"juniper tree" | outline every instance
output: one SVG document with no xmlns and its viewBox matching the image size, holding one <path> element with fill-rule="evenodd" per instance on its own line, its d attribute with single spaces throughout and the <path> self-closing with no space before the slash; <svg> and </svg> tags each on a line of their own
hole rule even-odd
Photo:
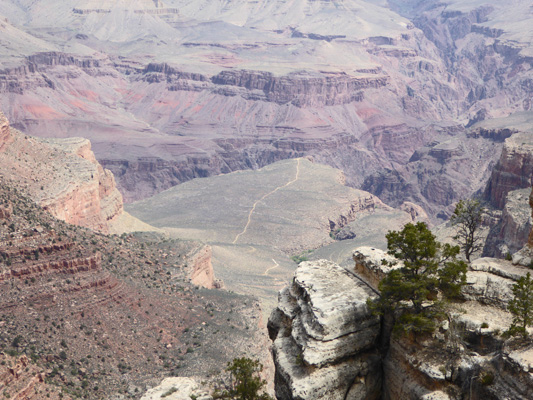
<svg viewBox="0 0 533 400">
<path fill-rule="evenodd" d="M 225 370 L 231 374 L 231 382 L 228 389 L 220 393 L 216 393 L 212 396 L 216 399 L 249 400 L 273 400 L 272 397 L 265 393 L 259 393 L 266 385 L 266 381 L 261 379 L 259 375 L 263 368 L 262 364 L 258 361 L 244 357 L 234 359 Z"/>
<path fill-rule="evenodd" d="M 508 307 L 509 311 L 514 315 L 512 323 L 508 331 L 509 334 L 514 335 L 521 335 L 525 337 L 528 335 L 527 331 L 527 327 L 533 326 L 533 281 L 529 272 L 528 272 L 526 276 L 518 279 L 517 283 L 513 285 L 512 291 L 514 296 L 512 300 L 509 302 Z"/>
<path fill-rule="evenodd" d="M 388 253 L 404 263 L 402 267 L 391 270 L 379 284 L 380 296 L 377 300 L 367 302 L 374 313 L 391 315 L 396 319 L 394 329 L 396 333 L 425 333 L 433 331 L 435 327 L 435 320 L 442 316 L 445 306 L 443 299 L 456 297 L 460 295 L 461 288 L 466 282 L 467 263 L 456 259 L 460 251 L 459 246 L 441 245 L 425 224 L 420 222 L 416 224 L 409 223 L 400 231 L 390 231 L 386 234 Z"/>
</svg>

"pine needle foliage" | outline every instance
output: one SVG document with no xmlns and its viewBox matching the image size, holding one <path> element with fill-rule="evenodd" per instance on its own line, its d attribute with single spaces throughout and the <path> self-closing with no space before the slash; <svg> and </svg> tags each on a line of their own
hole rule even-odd
<svg viewBox="0 0 533 400">
<path fill-rule="evenodd" d="M 388 253 L 403 262 L 403 266 L 392 270 L 379 284 L 380 296 L 376 301 L 369 300 L 368 304 L 372 312 L 382 315 L 387 314 L 392 315 L 395 319 L 394 332 L 398 334 L 422 334 L 432 332 L 436 326 L 436 321 L 444 317 L 446 306 L 445 300 L 460 297 L 461 288 L 466 282 L 467 265 L 464 261 L 456 260 L 461 248 L 447 244 L 442 245 L 438 242 L 425 223 L 419 222 L 417 224 L 407 223 L 401 231 L 389 231 L 386 236 L 387 240 Z"/>
<path fill-rule="evenodd" d="M 518 279 L 517 283 L 513 285 L 512 291 L 514 296 L 508 305 L 509 311 L 514 315 L 512 323 L 507 333 L 514 336 L 522 335 L 524 337 L 528 337 L 527 327 L 533 326 L 533 281 L 529 272 L 528 272 L 526 276 Z"/>
</svg>

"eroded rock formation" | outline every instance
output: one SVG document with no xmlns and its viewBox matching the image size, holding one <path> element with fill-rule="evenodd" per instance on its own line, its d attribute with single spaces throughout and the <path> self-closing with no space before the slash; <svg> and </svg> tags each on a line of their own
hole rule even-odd
<svg viewBox="0 0 533 400">
<path fill-rule="evenodd" d="M 528 200 L 533 176 L 533 143 L 530 133 L 521 132 L 513 134 L 505 140 L 504 146 L 499 160 L 493 170 L 484 194 L 485 198 L 496 211 L 492 214 L 497 218 L 490 232 L 483 251 L 484 256 L 505 257 L 508 253 L 513 254 L 519 250 L 528 242 L 528 238 L 531 227 L 531 213 Z"/>
<path fill-rule="evenodd" d="M 533 379 L 530 372 L 532 348 L 530 344 L 518 344 L 505 341 L 501 334 L 510 325 L 511 317 L 506 305 L 512 297 L 511 287 L 518 279 L 529 271 L 505 261 L 483 258 L 472 263 L 464 290 L 465 302 L 452 306 L 447 317 L 433 335 L 415 340 L 405 337 L 388 337 L 391 328 L 383 320 L 379 323 L 366 311 L 366 299 L 376 297 L 376 292 L 372 289 L 389 270 L 390 256 L 381 250 L 365 247 L 354 252 L 355 269 L 345 269 L 326 261 L 304 262 L 298 267 L 292 284 L 280 292 L 278 308 L 274 311 L 269 322 L 269 331 L 274 343 L 274 359 L 276 367 L 276 392 L 278 399 L 321 399 L 325 392 L 328 399 L 367 399 L 384 398 L 392 400 L 408 399 L 462 399 L 467 392 L 472 400 L 512 398 L 517 399 L 530 398 L 533 393 Z M 350 325 L 349 334 L 345 337 L 326 337 L 333 327 Z M 342 346 L 348 343 L 353 331 L 362 337 L 346 349 Z M 370 369 L 347 368 L 347 364 L 357 366 L 363 364 Z M 315 352 L 316 347 L 322 349 L 320 353 Z"/>
<path fill-rule="evenodd" d="M 215 278 L 214 270 L 212 264 L 212 248 L 208 245 L 204 245 L 199 249 L 195 249 L 194 254 L 188 256 L 191 265 L 189 267 L 191 270 L 190 277 L 193 284 L 209 289 L 220 288 L 223 286 L 223 282 Z"/>
<path fill-rule="evenodd" d="M 2 390 L 3 397 L 12 400 L 39 400 L 45 398 L 53 400 L 63 399 L 70 400 L 71 396 L 65 395 L 50 383 L 45 383 L 46 373 L 44 370 L 38 368 L 30 362 L 27 356 L 23 355 L 19 357 L 8 356 L 7 354 L 0 353 L 0 390 Z"/>
<path fill-rule="evenodd" d="M 334 263 L 324 261 L 300 263 L 291 286 L 280 291 L 278 307 L 273 313 L 269 321 L 269 332 L 274 344 L 273 351 L 276 368 L 275 383 L 277 399 L 378 399 L 381 382 L 379 358 L 375 348 L 379 332 L 379 320 L 370 314 L 366 305 L 366 298 L 375 296 L 372 290 L 362 281 Z"/>
<path fill-rule="evenodd" d="M 57 139 L 44 139 L 30 138 L 11 128 L 6 118 L 0 113 L 0 175 L 11 180 L 31 194 L 32 198 L 55 216 L 69 223 L 89 228 L 107 234 L 110 226 L 123 212 L 122 197 L 115 185 L 114 177 L 111 172 L 102 168 L 95 158 L 89 141 L 81 138 Z"/>
<path fill-rule="evenodd" d="M 505 140 L 504 146 L 499 160 L 493 170 L 485 192 L 487 198 L 493 206 L 499 209 L 503 209 L 506 197 L 509 192 L 517 189 L 530 188 L 533 175 L 533 140 L 530 133 L 521 132 L 514 134 Z"/>
</svg>

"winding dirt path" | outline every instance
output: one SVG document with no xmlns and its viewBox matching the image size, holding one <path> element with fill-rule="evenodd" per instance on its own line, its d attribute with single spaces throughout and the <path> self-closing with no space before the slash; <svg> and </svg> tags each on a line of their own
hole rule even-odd
<svg viewBox="0 0 533 400">
<path fill-rule="evenodd" d="M 270 271 L 279 267 L 279 265 L 275 259 L 272 259 L 272 260 L 275 264 L 275 265 L 265 270 L 265 273 L 264 271 L 263 276 L 269 276 L 269 273 Z"/>
<path fill-rule="evenodd" d="M 254 203 L 252 208 L 249 213 L 247 222 L 242 232 L 236 235 L 236 236 L 232 243 L 236 244 L 239 238 L 244 234 L 245 234 L 251 222 L 252 216 L 259 202 L 263 201 L 266 198 L 278 191 L 289 186 L 294 183 L 299 179 L 300 167 L 300 158 L 297 158 L 297 164 L 296 175 L 294 179 L 290 181 L 283 185 L 276 188 L 259 199 Z"/>
</svg>

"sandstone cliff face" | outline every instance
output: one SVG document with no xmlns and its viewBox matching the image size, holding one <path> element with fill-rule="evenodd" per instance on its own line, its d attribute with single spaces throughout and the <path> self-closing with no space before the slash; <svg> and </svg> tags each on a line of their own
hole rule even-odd
<svg viewBox="0 0 533 400">
<path fill-rule="evenodd" d="M 381 250 L 365 247 L 354 252 L 355 269 L 346 270 L 332 263 L 324 261 L 306 262 L 299 265 L 291 285 L 280 292 L 278 307 L 273 313 L 269 322 L 269 331 L 274 343 L 274 358 L 276 369 L 276 394 L 279 399 L 323 398 L 325 392 L 328 399 L 373 399 L 382 398 L 392 400 L 414 399 L 421 400 L 437 399 L 441 400 L 462 399 L 467 392 L 472 400 L 509 398 L 526 399 L 533 395 L 533 380 L 529 372 L 532 352 L 530 345 L 521 346 L 507 342 L 499 335 L 510 325 L 511 317 L 506 305 L 512 297 L 512 286 L 518 278 L 526 274 L 528 270 L 497 259 L 479 259 L 472 263 L 464 293 L 466 301 L 452 307 L 448 317 L 431 337 L 420 338 L 415 341 L 408 338 L 389 338 L 388 322 L 377 323 L 363 306 L 367 298 L 377 296 L 372 289 L 391 268 L 381 260 L 390 260 L 390 256 Z M 350 325 L 350 333 L 346 337 L 328 338 L 327 333 L 339 326 L 339 321 Z M 356 368 L 348 369 L 347 363 L 369 366 L 368 375 Z M 360 337 L 346 349 L 344 345 L 354 336 Z M 336 377 L 342 377 L 342 383 L 337 382 Z"/>
<path fill-rule="evenodd" d="M 530 133 L 516 133 L 505 140 L 504 146 L 499 160 L 492 172 L 490 180 L 485 191 L 485 195 L 492 205 L 499 209 L 503 209 L 505 203 L 505 199 L 509 191 L 519 189 L 531 187 L 531 179 L 533 175 L 533 140 Z"/>
<path fill-rule="evenodd" d="M 9 122 L 2 112 L 0 110 L 0 152 L 7 146 L 10 140 L 11 139 L 10 134 Z"/>
<path fill-rule="evenodd" d="M 519 250 L 527 243 L 531 225 L 530 210 L 528 198 L 533 174 L 533 142 L 529 133 L 521 132 L 515 133 L 508 137 L 505 141 L 501 156 L 492 173 L 484 192 L 485 199 L 497 210 L 495 214 L 496 220 L 489 233 L 483 252 L 484 256 L 504 257 L 508 252 L 512 254 Z"/>
<path fill-rule="evenodd" d="M 212 248 L 208 245 L 204 245 L 199 249 L 195 249 L 194 254 L 188 256 L 191 265 L 190 266 L 191 271 L 190 274 L 191 282 L 196 285 L 209 289 L 221 288 L 223 284 L 221 281 L 215 278 L 214 270 L 212 264 Z"/>
<path fill-rule="evenodd" d="M 42 139 L 30 138 L 10 128 L 7 120 L 3 117 L 0 132 L 0 174 L 6 178 L 11 179 L 30 193 L 35 200 L 55 216 L 69 223 L 89 228 L 104 233 L 108 233 L 110 224 L 123 213 L 122 197 L 116 188 L 114 178 L 111 172 L 102 168 L 95 158 L 88 140 L 78 138 L 62 139 Z"/>
</svg>

